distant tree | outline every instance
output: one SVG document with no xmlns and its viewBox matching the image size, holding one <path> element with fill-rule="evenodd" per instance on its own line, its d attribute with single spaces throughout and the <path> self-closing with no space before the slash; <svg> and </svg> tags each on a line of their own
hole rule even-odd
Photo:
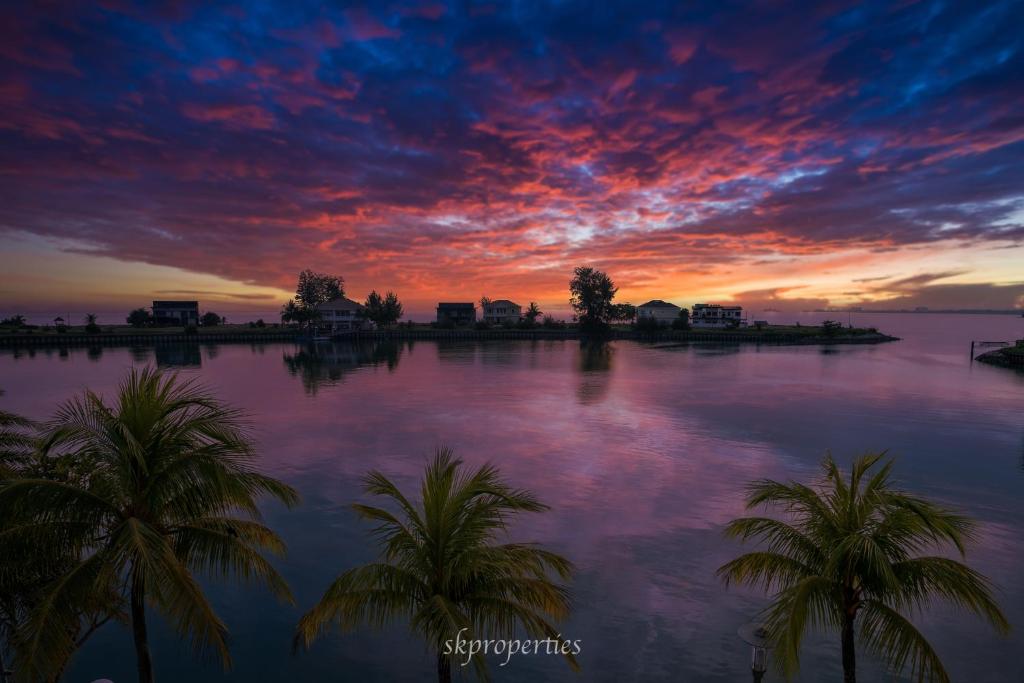
<svg viewBox="0 0 1024 683">
<path fill-rule="evenodd" d="M 142 327 L 152 322 L 152 315 L 144 308 L 138 308 L 131 311 L 126 320 L 131 326 L 138 328 Z"/>
<path fill-rule="evenodd" d="M 311 322 L 316 316 L 316 312 L 302 307 L 293 299 L 287 302 L 283 307 L 281 311 L 281 319 L 283 323 L 296 323 L 303 327 Z"/>
<path fill-rule="evenodd" d="M 321 304 L 344 296 L 343 277 L 320 273 L 307 269 L 300 273 L 297 285 L 295 299 L 298 304 L 306 308 L 314 308 Z"/>
<path fill-rule="evenodd" d="M 612 304 L 612 308 L 611 321 L 616 322 L 630 323 L 636 318 L 636 307 L 629 303 L 623 303 L 621 304 Z"/>
<path fill-rule="evenodd" d="M 200 319 L 200 324 L 203 326 L 207 326 L 211 327 L 219 325 L 222 323 L 222 318 L 214 312 L 208 310 Z"/>
<path fill-rule="evenodd" d="M 672 323 L 672 329 L 677 330 L 686 330 L 690 329 L 689 310 L 685 308 L 681 308 L 678 316 Z"/>
<path fill-rule="evenodd" d="M 295 297 L 284 306 L 281 312 L 282 322 L 294 322 L 304 326 L 320 318 L 320 313 L 317 307 L 321 304 L 344 296 L 344 279 L 340 276 L 334 276 L 306 269 L 299 274 Z"/>
<path fill-rule="evenodd" d="M 562 321 L 556 320 L 553 316 L 549 315 L 545 315 L 543 318 L 542 325 L 544 328 L 551 329 L 561 329 L 565 328 L 565 323 Z"/>
<path fill-rule="evenodd" d="M 821 326 L 825 335 L 830 337 L 838 335 L 842 330 L 842 325 L 839 321 L 825 320 Z"/>
<path fill-rule="evenodd" d="M 570 304 L 575 312 L 581 328 L 588 331 L 605 331 L 613 314 L 613 300 L 617 290 L 611 278 L 603 272 L 590 267 L 577 267 L 574 271 L 574 276 L 570 283 Z"/>
<path fill-rule="evenodd" d="M 536 302 L 531 301 L 523 317 L 532 325 L 536 323 L 537 318 L 541 316 L 543 312 L 539 308 Z"/>
<path fill-rule="evenodd" d="M 374 290 L 368 296 L 365 303 L 364 316 L 373 322 L 378 328 L 383 328 L 395 323 L 402 317 L 403 307 L 395 293 L 389 291 L 384 297 Z"/>
<path fill-rule="evenodd" d="M 491 304 L 492 300 L 486 296 L 482 296 L 479 301 L 481 308 L 482 309 Z"/>
<path fill-rule="evenodd" d="M 0 326 L 21 327 L 25 325 L 26 320 L 24 315 L 18 314 L 13 316 L 0 320 Z"/>
<path fill-rule="evenodd" d="M 100 333 L 100 328 L 97 322 L 97 315 L 93 313 L 87 313 L 84 319 L 86 332 L 92 334 Z"/>
<path fill-rule="evenodd" d="M 634 325 L 634 329 L 640 332 L 651 333 L 659 332 L 663 329 L 661 323 L 655 318 L 651 316 L 644 316 L 637 319 Z"/>
</svg>

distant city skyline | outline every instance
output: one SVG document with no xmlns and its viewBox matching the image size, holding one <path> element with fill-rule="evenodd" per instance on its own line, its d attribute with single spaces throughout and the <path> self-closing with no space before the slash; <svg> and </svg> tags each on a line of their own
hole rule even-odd
<svg viewBox="0 0 1024 683">
<path fill-rule="evenodd" d="M 0 26 L 0 314 L 95 310 L 112 314 L 165 298 L 200 299 L 205 310 L 278 311 L 303 267 L 343 275 L 348 296 L 361 301 L 371 289 L 397 291 L 409 312 L 424 313 L 441 300 L 477 301 L 483 295 L 565 312 L 572 267 L 593 264 L 614 277 L 623 301 L 717 302 L 794 311 L 833 307 L 980 309 L 1024 308 L 1024 37 L 1024 4 L 1009 1 L 760 5 L 619 3 L 469 6 L 438 2 L 324 8 L 321 3 L 179 4 L 150 8 L 104 4 L 4 6 Z"/>
</svg>

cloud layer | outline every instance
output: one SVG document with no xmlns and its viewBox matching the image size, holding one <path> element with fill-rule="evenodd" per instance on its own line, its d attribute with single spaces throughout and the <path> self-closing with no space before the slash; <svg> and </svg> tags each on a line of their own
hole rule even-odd
<svg viewBox="0 0 1024 683">
<path fill-rule="evenodd" d="M 320 3 L 172 3 L 156 6 L 110 0 L 93 4 L 7 6 L 0 22 L 0 229 L 47 238 L 67 249 L 224 276 L 232 280 L 287 289 L 304 266 L 343 273 L 356 289 L 389 286 L 424 300 L 452 294 L 560 295 L 571 265 L 585 261 L 605 266 L 635 292 L 678 291 L 702 277 L 722 282 L 789 260 L 797 268 L 830 253 L 877 255 L 954 244 L 969 249 L 1024 242 L 1024 48 L 1024 6 L 1016 2 L 763 4 L 735 3 L 423 3 L 322 8 Z"/>
</svg>

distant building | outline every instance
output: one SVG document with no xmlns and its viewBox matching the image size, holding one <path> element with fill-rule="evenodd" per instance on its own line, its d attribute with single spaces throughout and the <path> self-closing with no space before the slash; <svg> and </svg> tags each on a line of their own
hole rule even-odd
<svg viewBox="0 0 1024 683">
<path fill-rule="evenodd" d="M 643 322 L 647 320 L 653 320 L 662 325 L 671 325 L 679 316 L 681 309 L 679 306 L 662 300 L 652 300 L 637 307 L 637 318 L 638 322 Z"/>
<path fill-rule="evenodd" d="M 501 299 L 484 304 L 482 309 L 483 321 L 493 324 L 516 323 L 521 319 L 521 306 L 509 300 Z"/>
<path fill-rule="evenodd" d="M 467 325 L 476 322 L 476 309 L 474 303 L 446 303 L 442 302 L 437 305 L 437 323 L 448 323 L 456 325 Z"/>
<path fill-rule="evenodd" d="M 691 326 L 699 328 L 720 328 L 746 326 L 746 321 L 742 318 L 742 306 L 724 306 L 716 304 L 702 304 L 698 303 L 693 306 L 690 320 Z"/>
<path fill-rule="evenodd" d="M 163 301 L 153 301 L 152 311 L 154 324 L 159 325 L 173 325 L 177 326 L 198 325 L 199 317 L 199 310 L 198 301 L 176 301 L 167 300 Z"/>
<path fill-rule="evenodd" d="M 320 327 L 331 332 L 353 331 L 372 327 L 372 323 L 361 315 L 365 306 L 345 297 L 341 297 L 319 304 L 316 308 L 321 313 Z"/>
</svg>

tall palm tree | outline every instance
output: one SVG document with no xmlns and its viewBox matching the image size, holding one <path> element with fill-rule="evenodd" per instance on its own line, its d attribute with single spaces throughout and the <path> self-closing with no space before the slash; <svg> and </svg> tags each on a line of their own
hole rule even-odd
<svg viewBox="0 0 1024 683">
<path fill-rule="evenodd" d="M 757 539 L 766 545 L 764 550 L 748 553 L 722 566 L 717 572 L 728 583 L 733 581 L 760 586 L 775 595 L 765 615 L 768 630 L 777 645 L 777 662 L 788 677 L 798 668 L 800 643 L 805 631 L 811 627 L 840 632 L 845 683 L 856 682 L 855 625 L 859 619 L 859 642 L 898 671 L 908 669 L 921 680 L 950 681 L 937 653 L 906 616 L 925 607 L 936 597 L 986 618 L 1000 633 L 1008 632 L 1009 624 L 996 603 L 989 580 L 956 559 L 921 553 L 952 547 L 964 558 L 966 543 L 974 538 L 975 525 L 971 520 L 895 488 L 889 476 L 894 462 L 889 460 L 870 473 L 885 453 L 865 455 L 855 460 L 847 481 L 830 455 L 823 460 L 824 479 L 816 486 L 760 480 L 749 485 L 748 510 L 763 505 L 784 512 L 789 521 L 766 517 L 746 517 L 733 520 L 726 528 L 726 535 L 744 540 Z"/>
<path fill-rule="evenodd" d="M 261 522 L 256 499 L 265 494 L 292 506 L 298 499 L 293 489 L 253 470 L 254 451 L 240 413 L 224 405 L 193 382 L 147 369 L 131 372 L 120 385 L 112 407 L 90 390 L 62 406 L 47 431 L 43 452 L 87 462 L 91 473 L 82 483 L 22 478 L 0 487 L 0 516 L 20 520 L 23 533 L 37 533 L 41 539 L 61 538 L 79 560 L 51 586 L 29 620 L 16 662 L 20 673 L 28 679 L 44 678 L 72 651 L 76 598 L 116 583 L 127 597 L 140 683 L 153 681 L 146 615 L 147 603 L 170 619 L 197 650 L 214 650 L 229 667 L 226 627 L 212 609 L 194 576 L 195 572 L 263 581 L 280 598 L 291 600 L 289 588 L 260 551 L 283 553 L 284 543 Z"/>
<path fill-rule="evenodd" d="M 568 589 L 549 580 L 550 569 L 564 580 L 570 576 L 573 566 L 565 558 L 530 544 L 496 542 L 512 514 L 548 510 L 528 491 L 510 488 L 491 464 L 469 472 L 448 448 L 440 448 L 427 466 L 421 486 L 422 502 L 415 506 L 383 473 L 373 471 L 364 479 L 366 492 L 387 498 L 398 508 L 397 513 L 367 505 L 352 505 L 361 517 L 377 523 L 374 533 L 382 548 L 381 561 L 343 572 L 329 587 L 317 605 L 299 620 L 295 638 L 295 647 L 308 646 L 334 623 L 348 631 L 362 621 L 377 626 L 405 617 L 411 628 L 437 650 L 437 672 L 440 683 L 451 681 L 452 654 L 445 654 L 445 643 L 464 630 L 466 639 L 511 638 L 518 624 L 531 634 L 564 642 L 549 619 L 560 620 L 569 613 Z M 486 659 L 478 652 L 472 659 L 478 677 L 488 680 Z M 571 655 L 567 655 L 571 667 L 579 668 Z"/>
</svg>

